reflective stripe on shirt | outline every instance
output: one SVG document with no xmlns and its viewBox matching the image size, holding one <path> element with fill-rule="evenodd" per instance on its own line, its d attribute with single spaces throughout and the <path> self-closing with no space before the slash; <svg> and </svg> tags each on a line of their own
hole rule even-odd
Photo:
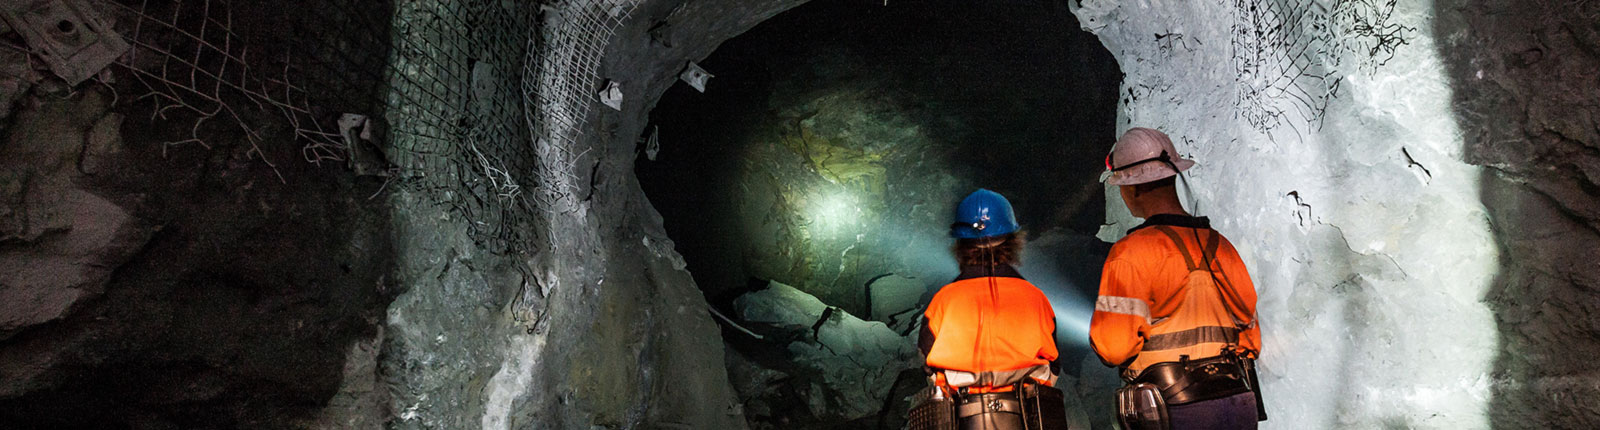
<svg viewBox="0 0 1600 430">
<path fill-rule="evenodd" d="M 1095 306 L 1095 311 L 1131 315 L 1139 317 L 1148 320 L 1150 316 L 1149 306 L 1144 300 L 1126 297 L 1108 296 L 1098 296 Z"/>
<path fill-rule="evenodd" d="M 1153 335 L 1144 341 L 1143 351 L 1154 351 L 1176 349 L 1206 343 L 1225 343 L 1232 344 L 1237 342 L 1241 330 L 1233 327 L 1209 326 L 1204 326 L 1176 332 Z"/>
</svg>

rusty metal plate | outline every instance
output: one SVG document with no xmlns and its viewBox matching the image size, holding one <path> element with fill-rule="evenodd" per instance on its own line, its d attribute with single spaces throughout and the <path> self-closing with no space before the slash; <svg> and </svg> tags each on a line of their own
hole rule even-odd
<svg viewBox="0 0 1600 430">
<path fill-rule="evenodd" d="M 107 22 L 80 0 L 0 0 L 0 15 L 12 29 L 18 32 L 29 45 L 55 73 L 71 84 L 75 85 L 93 76 L 108 66 L 129 49 L 128 43 L 110 28 Z"/>
</svg>

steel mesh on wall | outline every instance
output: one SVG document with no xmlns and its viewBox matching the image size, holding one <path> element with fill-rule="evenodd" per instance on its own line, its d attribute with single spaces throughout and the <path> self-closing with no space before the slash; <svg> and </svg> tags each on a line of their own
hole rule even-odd
<svg viewBox="0 0 1600 430">
<path fill-rule="evenodd" d="M 495 251 L 513 250 L 527 243 L 529 233 L 538 222 L 522 189 L 535 160 L 523 122 L 524 107 L 518 91 L 520 77 L 516 72 L 525 54 L 528 37 L 536 31 L 530 5 L 513 5 L 509 11 L 496 2 L 401 1 L 395 5 L 394 50 L 390 60 L 392 79 L 387 104 L 395 151 L 392 157 L 410 186 L 465 217 L 477 240 Z"/>
<path fill-rule="evenodd" d="M 129 111 L 145 113 L 154 129 L 172 132 L 161 137 L 163 150 L 189 145 L 209 148 L 242 134 L 250 156 L 272 166 L 280 181 L 286 181 L 278 166 L 295 161 L 274 158 L 286 145 L 296 145 L 305 161 L 336 169 L 344 164 L 347 147 L 336 123 L 341 114 L 353 113 L 388 122 L 379 128 L 393 186 L 418 191 L 427 199 L 466 219 L 476 241 L 500 253 L 527 241 L 521 233 L 537 222 L 522 192 L 522 176 L 532 171 L 534 158 L 524 113 L 520 72 L 531 35 L 537 34 L 535 5 L 517 2 L 313 0 L 292 2 L 205 0 L 92 0 L 84 4 L 113 21 L 115 29 L 133 48 L 96 79 L 118 93 L 116 103 Z M 11 41 L 5 46 L 23 52 L 31 47 Z"/>
<path fill-rule="evenodd" d="M 1307 0 L 1234 0 L 1235 20 L 1231 28 L 1232 65 L 1239 77 L 1234 113 L 1260 132 L 1269 134 L 1283 126 L 1295 137 L 1302 139 L 1312 130 L 1319 128 L 1331 100 L 1337 97 L 1342 79 L 1353 72 L 1373 72 L 1394 57 L 1396 51 L 1416 29 L 1397 23 L 1393 16 L 1397 0 L 1337 0 L 1330 3 Z M 1354 67 L 1340 63 L 1346 53 L 1356 60 Z"/>
<path fill-rule="evenodd" d="M 583 154 L 573 153 L 591 107 L 595 104 L 601 83 L 598 71 L 606 47 L 618 26 L 629 18 L 639 0 L 575 0 L 549 7 L 545 31 L 528 42 L 533 45 L 524 67 L 523 93 L 527 104 L 534 107 L 528 112 L 527 123 L 536 138 L 533 143 L 539 158 L 538 174 L 543 180 L 538 191 L 539 206 L 550 212 L 572 211 L 579 187 L 576 169 L 577 159 Z"/>
<path fill-rule="evenodd" d="M 387 120 L 384 147 L 395 186 L 414 190 L 468 220 L 476 240 L 498 252 L 527 243 L 539 215 L 572 211 L 580 185 L 577 147 L 601 83 L 598 70 L 610 38 L 638 4 L 639 0 L 571 0 L 542 4 L 488 1 L 403 0 L 380 2 L 356 0 L 310 0 L 292 3 L 215 0 L 89 0 L 134 48 L 116 61 L 116 75 L 102 74 L 102 81 L 119 91 L 118 103 L 149 113 L 149 120 L 175 133 L 165 137 L 163 149 L 191 144 L 211 148 L 215 141 L 242 134 L 250 156 L 276 168 L 287 160 L 274 159 L 264 148 L 297 145 L 304 161 L 335 167 L 346 161 L 347 145 L 336 124 L 343 112 Z M 112 85 L 110 76 L 127 76 Z"/>
</svg>

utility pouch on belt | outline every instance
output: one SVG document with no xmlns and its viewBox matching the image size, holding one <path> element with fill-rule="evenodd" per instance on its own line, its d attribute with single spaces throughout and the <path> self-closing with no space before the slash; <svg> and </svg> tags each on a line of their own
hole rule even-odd
<svg viewBox="0 0 1600 430">
<path fill-rule="evenodd" d="M 1125 430 L 1170 430 L 1171 426 L 1166 405 L 1160 392 L 1155 386 L 1145 383 L 1136 383 L 1123 386 L 1116 391 L 1117 407 L 1117 417 Z"/>
<path fill-rule="evenodd" d="M 907 430 L 959 430 L 956 415 L 956 401 L 949 397 L 939 386 L 933 386 L 924 389 L 913 396 L 912 407 L 909 412 Z"/>
<path fill-rule="evenodd" d="M 1248 384 L 1255 395 L 1256 406 L 1258 417 L 1258 421 L 1267 421 L 1267 416 L 1264 404 L 1263 395 L 1257 374 L 1254 359 L 1242 359 L 1242 364 L 1244 368 Z"/>
<path fill-rule="evenodd" d="M 1185 357 L 1182 361 L 1157 363 L 1148 367 L 1128 384 L 1117 391 L 1118 415 L 1125 428 L 1143 430 L 1166 430 L 1170 428 L 1167 406 L 1184 404 L 1221 398 L 1251 391 L 1252 386 L 1244 359 L 1232 353 L 1225 353 L 1219 356 L 1198 360 L 1190 360 Z M 1264 408 L 1258 408 L 1258 418 L 1264 419 Z"/>
<path fill-rule="evenodd" d="M 1050 386 L 1033 383 L 1022 383 L 1016 391 L 1019 395 L 1019 400 L 1022 406 L 1023 418 L 1028 430 L 1068 430 L 1064 401 L 1064 396 L 1061 390 Z"/>
</svg>

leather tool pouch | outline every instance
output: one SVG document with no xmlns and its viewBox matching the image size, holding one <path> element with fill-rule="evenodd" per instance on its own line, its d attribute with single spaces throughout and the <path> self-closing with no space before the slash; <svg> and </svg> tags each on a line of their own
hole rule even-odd
<svg viewBox="0 0 1600 430">
<path fill-rule="evenodd" d="M 939 387 L 929 387 L 916 394 L 912 400 L 912 407 L 909 413 L 907 430 L 959 430 L 956 415 L 956 401 L 944 395 Z"/>
<path fill-rule="evenodd" d="M 1021 405 L 1024 422 L 1029 430 L 1068 430 L 1063 393 L 1058 389 L 1050 386 L 1033 383 L 1022 383 L 1017 389 Z"/>
<path fill-rule="evenodd" d="M 1242 364 L 1244 368 L 1248 384 L 1255 395 L 1257 414 L 1258 421 L 1265 421 L 1268 419 L 1264 403 L 1263 395 L 1257 374 L 1254 359 L 1242 359 Z"/>
<path fill-rule="evenodd" d="M 1125 430 L 1170 430 L 1171 426 L 1167 409 L 1160 390 L 1153 385 L 1146 383 L 1134 383 L 1121 387 L 1116 391 L 1117 407 L 1117 417 Z"/>
<path fill-rule="evenodd" d="M 1185 360 L 1178 362 L 1166 362 L 1149 366 L 1132 382 L 1152 385 L 1159 389 L 1167 405 L 1178 405 L 1230 396 L 1251 391 L 1251 387 L 1247 381 L 1247 374 L 1240 358 L 1232 354 L 1224 354 L 1219 356 L 1198 360 Z"/>
</svg>

